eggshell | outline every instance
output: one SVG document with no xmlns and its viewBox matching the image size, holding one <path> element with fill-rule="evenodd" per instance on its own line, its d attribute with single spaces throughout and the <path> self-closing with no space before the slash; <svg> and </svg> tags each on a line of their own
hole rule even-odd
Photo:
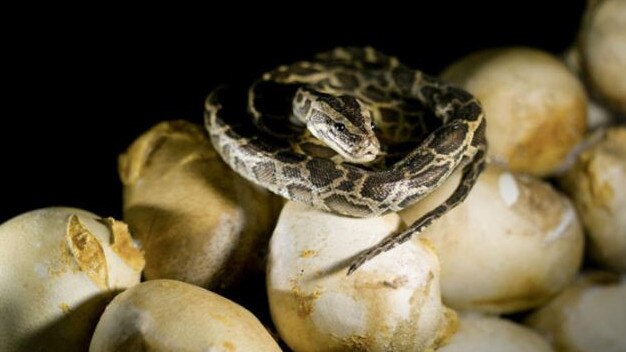
<svg viewBox="0 0 626 352">
<path fill-rule="evenodd" d="M 103 218 L 82 209 L 55 207 L 31 211 L 18 216 L 0 225 L 0 351 L 79 350 L 85 350 L 96 322 L 107 303 L 116 292 L 139 283 L 141 271 L 144 265 L 143 255 L 134 244 L 125 224 L 110 218 Z"/>
<path fill-rule="evenodd" d="M 423 351 L 437 346 L 455 331 L 456 314 L 441 304 L 439 286 L 439 262 L 427 242 L 408 242 L 378 256 L 366 263 L 350 276 L 346 276 L 348 263 L 356 254 L 374 245 L 401 226 L 401 219 L 395 214 L 372 218 L 349 218 L 318 211 L 300 204 L 288 202 L 282 212 L 271 240 L 268 266 L 267 287 L 272 318 L 282 338 L 295 351 L 339 350 L 344 351 Z"/>
<path fill-rule="evenodd" d="M 626 178 L 626 127 L 614 127 L 607 130 L 605 134 L 593 145 L 578 155 L 573 167 L 561 177 L 561 184 L 567 193 L 573 200 L 577 208 L 588 235 L 588 251 L 597 263 L 608 269 L 626 273 L 626 188 L 624 187 Z"/>
<path fill-rule="evenodd" d="M 484 316 L 473 314 L 465 314 L 460 317 L 459 329 L 445 346 L 437 350 L 439 352 L 472 352 L 476 351 L 485 352 L 550 352 L 554 351 L 548 342 L 538 333 L 526 327 L 504 319 L 496 317 Z"/>
<path fill-rule="evenodd" d="M 178 281 L 162 279 L 144 282 L 120 294 L 108 305 L 97 326 L 89 350 L 90 352 L 135 351 L 245 351 L 276 352 L 280 350 L 276 342 L 253 314 L 239 305 L 221 296 L 196 286 Z"/>
<path fill-rule="evenodd" d="M 626 286 L 625 277 L 601 272 L 584 273 L 576 282 L 561 293 L 548 304 L 530 315 L 526 320 L 527 324 L 541 332 L 553 343 L 556 350 L 566 352 L 621 352 L 626 350 Z"/>
<path fill-rule="evenodd" d="M 508 166 L 511 170 L 541 176 L 549 175 L 555 171 L 569 152 L 583 137 L 586 130 L 587 98 L 582 85 L 561 61 L 547 53 L 531 48 L 514 47 L 488 50 L 471 54 L 450 65 L 441 75 L 443 79 L 456 83 L 476 96 L 481 102 L 485 112 L 487 121 L 486 137 L 489 143 L 488 154 L 496 161 Z"/>
<path fill-rule="evenodd" d="M 238 176 L 223 162 L 213 148 L 203 128 L 185 121 L 167 121 L 156 125 L 137 139 L 119 159 L 119 173 L 124 185 L 124 218 L 145 249 L 146 259 L 145 278 L 150 279 L 165 278 L 176 279 L 208 288 L 225 288 L 235 285 L 248 273 L 263 270 L 267 243 L 278 214 L 282 201 L 277 197 Z"/>
<path fill-rule="evenodd" d="M 626 114 L 626 2 L 622 0 L 606 0 L 604 1 L 590 1 L 585 16 L 580 34 L 580 45 L 582 64 L 588 81 L 593 91 L 610 106 L 623 114 Z"/>
<path fill-rule="evenodd" d="M 573 280 L 582 260 L 583 248 L 583 234 L 575 209 L 569 200 L 543 181 L 527 176 L 517 175 L 493 164 L 489 164 L 464 202 L 441 217 L 423 232 L 422 236 L 432 241 L 441 261 L 441 285 L 444 302 L 455 309 L 470 310 L 499 314 L 516 312 L 538 306 L 563 289 Z M 459 173 L 455 172 L 451 178 L 425 199 L 399 213 L 407 224 L 413 222 L 423 214 L 441 204 L 458 184 Z"/>
</svg>

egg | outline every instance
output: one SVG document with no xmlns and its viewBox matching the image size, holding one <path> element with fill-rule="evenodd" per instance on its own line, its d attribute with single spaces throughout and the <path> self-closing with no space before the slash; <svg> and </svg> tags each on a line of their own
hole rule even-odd
<svg viewBox="0 0 626 352">
<path fill-rule="evenodd" d="M 116 297 L 107 307 L 98 323 L 89 348 L 89 352 L 132 351 L 146 350 L 155 351 L 240 351 L 281 352 L 278 344 L 254 315 L 241 306 L 221 296 L 202 288 L 175 280 L 159 279 L 144 282 L 127 290 Z"/>
<path fill-rule="evenodd" d="M 581 264 L 584 240 L 581 226 L 575 208 L 567 198 L 545 182 L 535 178 L 513 173 L 494 164 L 488 164 L 465 201 L 445 214 L 416 237 L 424 237 L 431 241 L 441 261 L 441 285 L 444 302 L 454 309 L 476 311 L 497 314 L 516 312 L 538 306 L 563 289 L 573 280 Z M 407 224 L 413 222 L 422 215 L 442 203 L 458 184 L 460 173 L 456 170 L 452 177 L 425 199 L 399 213 Z"/>
<path fill-rule="evenodd" d="M 626 273 L 626 190 L 623 185 L 626 178 L 626 127 L 611 127 L 595 143 L 578 155 L 572 168 L 560 177 L 560 183 L 573 201 L 577 208 L 588 235 L 588 251 L 591 257 L 600 265 L 608 269 Z"/>
<path fill-rule="evenodd" d="M 547 53 L 536 49 L 519 47 L 486 50 L 474 53 L 460 59 L 444 70 L 440 77 L 464 88 L 477 97 L 482 104 L 487 121 L 486 136 L 489 143 L 488 155 L 495 161 L 505 165 L 513 171 L 528 173 L 538 176 L 545 176 L 554 173 L 572 148 L 581 141 L 586 131 L 587 97 L 582 85 L 577 78 L 561 61 Z"/>
<path fill-rule="evenodd" d="M 141 242 L 145 251 L 146 260 L 145 279 L 169 278 L 183 281 L 207 288 L 223 289 L 237 284 L 247 273 L 264 270 L 264 259 L 268 240 L 282 203 L 277 197 L 235 174 L 220 158 L 212 146 L 206 133 L 202 127 L 185 121 L 168 121 L 157 124 L 138 138 L 119 159 L 119 173 L 124 186 L 124 219 Z"/>
<path fill-rule="evenodd" d="M 0 225 L 0 351 L 70 350 L 85 350 L 96 322 L 107 303 L 117 292 L 139 283 L 144 261 L 142 254 L 135 245 L 125 224 L 112 218 L 103 218 L 82 209 L 55 207 L 31 211 L 18 216 Z"/>
<path fill-rule="evenodd" d="M 626 3 L 622 0 L 605 0 L 603 1 L 589 1 L 579 37 L 579 41 L 583 71 L 594 93 L 611 107 L 626 115 Z"/>
<path fill-rule="evenodd" d="M 350 218 L 323 212 L 289 201 L 282 211 L 270 242 L 267 276 L 267 289 L 271 315 L 281 337 L 295 352 L 328 350 L 341 351 L 423 351 L 437 347 L 455 331 L 457 315 L 442 304 L 439 286 L 439 261 L 427 242 L 409 242 L 377 256 L 347 276 L 347 267 L 356 254 L 373 246 L 402 226 L 401 218 L 394 213 L 379 217 L 367 218 Z"/>
<path fill-rule="evenodd" d="M 486 316 L 475 314 L 464 314 L 460 316 L 459 329 L 445 346 L 437 350 L 437 352 L 472 352 L 476 351 L 485 352 L 550 352 L 554 351 L 548 342 L 538 333 L 524 326 L 505 319 L 493 316 Z"/>
<path fill-rule="evenodd" d="M 553 344 L 556 350 L 566 352 L 622 352 L 626 350 L 626 287 L 626 278 L 604 272 L 586 272 L 580 276 L 578 280 L 557 296 L 545 306 L 534 312 L 526 318 L 526 323 L 546 336 Z"/>
</svg>

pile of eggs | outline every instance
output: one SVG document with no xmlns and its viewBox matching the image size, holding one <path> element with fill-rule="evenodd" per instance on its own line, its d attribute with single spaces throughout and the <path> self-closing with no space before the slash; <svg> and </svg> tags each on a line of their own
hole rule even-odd
<svg viewBox="0 0 626 352">
<path fill-rule="evenodd" d="M 461 177 L 456 173 L 427 198 L 400 212 L 372 218 L 349 218 L 322 212 L 278 197 L 238 176 L 219 159 L 202 127 L 185 121 L 164 121 L 141 135 L 119 159 L 119 174 L 124 187 L 124 222 L 79 209 L 57 207 L 31 211 L 0 224 L 0 351 L 66 350 L 113 351 L 153 350 L 158 351 L 445 351 L 626 351 L 626 188 L 626 127 L 617 124 L 626 114 L 626 1 L 606 0 L 590 4 L 576 45 L 561 59 L 533 48 L 501 48 L 474 53 L 450 65 L 440 76 L 470 91 L 481 101 L 486 112 L 490 162 L 466 200 L 410 241 L 367 262 L 353 274 L 346 277 L 347 261 L 435 207 L 451 193 Z"/>
</svg>

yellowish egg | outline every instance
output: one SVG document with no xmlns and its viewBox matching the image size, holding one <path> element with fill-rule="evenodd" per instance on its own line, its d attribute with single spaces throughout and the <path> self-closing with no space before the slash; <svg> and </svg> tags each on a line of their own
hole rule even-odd
<svg viewBox="0 0 626 352">
<path fill-rule="evenodd" d="M 449 66 L 442 74 L 442 78 L 462 86 L 477 97 L 481 102 L 485 112 L 487 121 L 486 137 L 489 143 L 488 153 L 493 160 L 508 166 L 511 170 L 541 176 L 548 175 L 556 171 L 571 149 L 581 141 L 586 130 L 587 98 L 582 85 L 577 78 L 560 60 L 542 51 L 528 48 L 504 48 L 483 51 L 468 55 Z"/>
<path fill-rule="evenodd" d="M 141 242 L 146 254 L 146 267 L 144 275 L 148 279 L 166 278 L 179 280 L 208 288 L 224 288 L 235 284 L 249 272 L 263 270 L 265 249 L 282 202 L 269 192 L 245 180 L 236 174 L 223 162 L 213 148 L 203 128 L 185 121 L 168 121 L 156 125 L 137 139 L 119 159 L 119 173 L 124 185 L 124 219 Z"/>
<path fill-rule="evenodd" d="M 237 351 L 280 352 L 279 346 L 254 315 L 241 306 L 217 294 L 193 285 L 173 280 L 152 280 L 140 284 L 118 295 L 107 307 L 98 324 L 92 339 L 89 352 L 130 351 Z"/>
</svg>

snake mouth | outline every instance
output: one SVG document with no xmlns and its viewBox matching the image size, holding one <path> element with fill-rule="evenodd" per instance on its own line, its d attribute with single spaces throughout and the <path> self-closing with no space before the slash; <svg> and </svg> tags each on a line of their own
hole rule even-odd
<svg viewBox="0 0 626 352">
<path fill-rule="evenodd" d="M 343 158 L 347 161 L 352 163 L 361 164 L 367 163 L 373 161 L 377 157 L 380 152 L 380 142 L 375 138 L 373 139 L 369 138 L 365 139 L 355 135 L 348 137 L 345 135 L 340 135 L 331 130 L 321 130 L 314 131 L 313 129 L 312 134 L 320 140 L 325 142 L 326 146 L 332 149 Z"/>
<path fill-rule="evenodd" d="M 370 142 L 366 145 L 360 148 L 355 151 L 354 149 L 348 150 L 346 146 L 341 145 L 336 151 L 345 159 L 350 162 L 362 164 L 363 163 L 367 163 L 373 161 L 377 156 L 379 152 L 379 147 L 377 143 Z"/>
</svg>

